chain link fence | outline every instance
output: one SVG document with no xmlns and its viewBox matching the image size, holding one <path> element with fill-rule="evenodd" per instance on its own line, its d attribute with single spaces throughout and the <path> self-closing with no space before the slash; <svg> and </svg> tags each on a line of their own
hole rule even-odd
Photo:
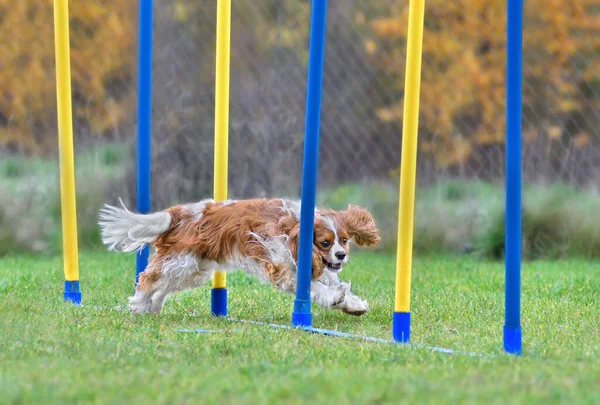
<svg viewBox="0 0 600 405">
<path fill-rule="evenodd" d="M 504 4 L 481 0 L 466 4 L 431 0 L 427 6 L 424 50 L 418 182 L 425 185 L 447 177 L 502 181 L 504 171 Z M 301 0 L 234 0 L 232 10 L 230 145 L 230 189 L 234 197 L 299 194 L 303 147 L 310 2 Z M 397 180 L 401 151 L 402 104 L 408 0 L 368 1 L 346 0 L 329 2 L 319 174 L 320 189 L 353 182 Z M 597 187 L 600 177 L 600 10 L 595 0 L 553 2 L 550 6 L 539 0 L 532 0 L 526 5 L 524 59 L 524 176 L 528 182 L 565 182 L 582 187 Z M 158 208 L 177 201 L 212 195 L 214 108 L 214 74 L 216 1 L 155 0 L 153 118 L 153 179 L 154 203 Z M 71 3 L 72 24 L 71 29 L 75 130 L 80 148 L 92 142 L 109 140 L 132 145 L 127 187 L 134 190 L 136 83 L 137 6 L 134 2 Z M 8 72 L 8 64 L 18 71 L 1 81 L 6 84 L 0 104 L 0 132 L 4 151 L 33 154 L 51 151 L 56 139 L 53 56 L 51 39 L 52 4 L 19 4 L 10 10 L 6 1 L 0 10 L 4 55 L 0 71 Z"/>
</svg>

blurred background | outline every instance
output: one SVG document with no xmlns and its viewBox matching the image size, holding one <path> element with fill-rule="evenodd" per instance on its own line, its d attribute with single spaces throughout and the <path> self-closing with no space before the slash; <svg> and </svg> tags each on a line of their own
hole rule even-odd
<svg viewBox="0 0 600 405">
<path fill-rule="evenodd" d="M 457 252 L 502 258 L 504 241 L 505 35 L 506 3 L 493 0 L 426 1 L 420 120 L 415 246 L 418 253 Z M 600 258 L 600 0 L 529 0 L 525 2 L 523 88 L 524 253 L 526 258 L 553 258 L 570 255 Z M 352 202 L 373 210 L 383 233 L 382 249 L 395 250 L 408 6 L 408 0 L 346 0 L 329 2 L 319 173 L 319 203 L 338 209 Z M 299 196 L 303 146 L 310 2 L 305 0 L 235 0 L 232 12 L 230 146 L 230 197 Z M 60 213 L 52 1 L 0 1 L 0 255 L 18 252 L 55 253 L 61 250 Z M 138 2 L 126 0 L 70 2 L 73 103 L 80 247 L 93 248 L 100 244 L 96 213 L 104 202 L 115 203 L 120 197 L 132 208 L 135 200 Z M 152 176 L 153 209 L 161 209 L 175 203 L 212 196 L 216 0 L 155 0 L 153 73 Z"/>
</svg>

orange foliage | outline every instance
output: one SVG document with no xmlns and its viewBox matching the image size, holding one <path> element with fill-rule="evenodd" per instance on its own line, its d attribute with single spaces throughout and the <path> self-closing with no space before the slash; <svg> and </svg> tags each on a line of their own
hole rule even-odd
<svg viewBox="0 0 600 405">
<path fill-rule="evenodd" d="M 26 153 L 40 153 L 56 145 L 56 137 L 43 136 L 48 130 L 55 131 L 56 109 L 53 16 L 53 2 L 49 0 L 23 1 L 0 0 L 0 47 L 2 54 L 0 61 L 0 145 L 10 145 Z M 131 114 L 132 92 L 125 89 L 130 86 L 137 39 L 135 28 L 136 16 L 136 2 L 114 0 L 106 2 L 70 2 L 71 56 L 74 119 L 81 119 L 89 125 L 93 133 L 101 133 L 114 126 Z"/>
<path fill-rule="evenodd" d="M 503 142 L 505 113 L 505 51 L 506 3 L 493 0 L 462 0 L 458 1 L 428 0 L 426 4 L 421 95 L 421 128 L 436 137 L 423 141 L 423 150 L 433 153 L 441 166 L 447 166 L 462 162 L 471 156 L 477 145 Z M 530 0 L 525 3 L 524 54 L 524 106 L 536 109 L 542 97 L 548 111 L 555 113 L 558 119 L 568 113 L 582 108 L 584 97 L 577 86 L 584 80 L 591 80 L 598 75 L 590 57 L 586 58 L 587 66 L 573 67 L 576 56 L 584 56 L 600 45 L 600 15 L 597 9 L 600 4 L 599 0 Z M 365 42 L 366 51 L 373 63 L 394 79 L 395 88 L 400 94 L 397 104 L 381 106 L 377 112 L 382 121 L 401 120 L 403 111 L 401 92 L 404 87 L 405 53 L 409 1 L 403 0 L 392 1 L 390 16 L 375 18 L 367 23 L 373 40 Z M 460 129 L 460 121 L 467 121 L 474 132 L 466 133 Z"/>
</svg>

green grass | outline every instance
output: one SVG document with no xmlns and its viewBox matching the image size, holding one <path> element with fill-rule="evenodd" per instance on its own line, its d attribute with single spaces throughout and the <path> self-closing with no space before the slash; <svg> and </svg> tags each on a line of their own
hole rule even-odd
<svg viewBox="0 0 600 405">
<path fill-rule="evenodd" d="M 80 262 L 84 307 L 76 307 L 62 302 L 61 257 L 16 257 L 0 258 L 0 403 L 235 403 L 352 403 L 356 404 L 465 402 L 474 403 L 540 402 L 600 403 L 600 264 L 581 261 L 534 262 L 524 265 L 523 298 L 524 357 L 518 358 L 503 354 L 501 347 L 503 308 L 503 265 L 449 257 L 415 260 L 413 278 L 413 342 L 491 355 L 483 358 L 442 354 L 421 348 L 390 345 L 276 329 L 215 319 L 209 315 L 209 287 L 181 293 L 168 300 L 163 315 L 135 317 L 113 308 L 124 305 L 132 290 L 133 256 L 83 252 Z M 385 338 L 389 338 L 393 300 L 394 256 L 364 253 L 355 255 L 354 260 L 342 274 L 371 305 L 373 311 L 358 318 L 314 308 L 314 326 Z M 288 324 L 293 300 L 237 272 L 229 278 L 231 316 L 239 318 Z M 210 334 L 176 333 L 179 328 L 205 328 L 223 332 Z"/>
</svg>

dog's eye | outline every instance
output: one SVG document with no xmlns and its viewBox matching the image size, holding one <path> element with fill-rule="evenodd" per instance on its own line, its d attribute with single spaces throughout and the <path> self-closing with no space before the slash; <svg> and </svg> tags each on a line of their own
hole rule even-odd
<svg viewBox="0 0 600 405">
<path fill-rule="evenodd" d="M 348 239 L 347 238 L 343 238 L 343 242 L 344 244 L 348 243 Z"/>
<path fill-rule="evenodd" d="M 324 241 L 323 242 L 322 240 L 321 245 L 326 248 L 329 247 L 330 243 L 326 240 Z"/>
</svg>

